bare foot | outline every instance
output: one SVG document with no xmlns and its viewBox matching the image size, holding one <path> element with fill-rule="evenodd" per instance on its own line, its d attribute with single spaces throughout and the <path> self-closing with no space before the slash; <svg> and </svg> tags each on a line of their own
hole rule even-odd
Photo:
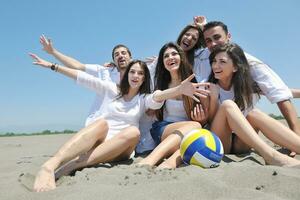
<svg viewBox="0 0 300 200">
<path fill-rule="evenodd" d="M 37 175 L 34 183 L 33 190 L 36 192 L 43 192 L 55 189 L 56 187 L 55 180 L 54 171 L 46 168 L 47 167 L 42 167 L 40 171 L 39 171 Z"/>
<path fill-rule="evenodd" d="M 174 169 L 177 167 L 172 165 L 171 165 L 165 162 L 161 163 L 157 168 L 158 169 Z"/>
<path fill-rule="evenodd" d="M 292 158 L 286 155 L 280 153 L 276 151 L 275 152 L 272 159 L 268 162 L 267 163 L 267 164 L 272 165 L 287 167 L 293 167 L 300 166 L 300 160 L 298 160 L 294 158 Z"/>
</svg>

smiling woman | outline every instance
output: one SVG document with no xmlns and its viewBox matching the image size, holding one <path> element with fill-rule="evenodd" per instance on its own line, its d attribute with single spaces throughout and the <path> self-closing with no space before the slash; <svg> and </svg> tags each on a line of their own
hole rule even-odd
<svg viewBox="0 0 300 200">
<path fill-rule="evenodd" d="M 219 136 L 223 144 L 225 153 L 244 153 L 249 151 L 253 148 L 264 158 L 267 164 L 274 165 L 292 167 L 300 164 L 300 161 L 289 157 L 278 152 L 263 141 L 255 131 L 259 130 L 273 142 L 288 148 L 300 154 L 300 137 L 284 125 L 254 108 L 258 91 L 253 87 L 255 83 L 250 74 L 250 67 L 243 51 L 238 45 L 230 43 L 214 47 L 210 57 L 210 62 L 212 66 L 212 72 L 209 80 L 211 83 L 210 88 L 211 92 L 210 99 L 210 115 L 213 115 L 211 130 Z"/>
<path fill-rule="evenodd" d="M 194 115 L 192 111 L 195 102 L 193 100 L 197 101 L 198 99 L 192 99 L 181 95 L 177 95 L 172 98 L 167 100 L 166 101 L 162 108 L 156 111 L 157 121 L 152 125 L 151 134 L 154 140 L 158 145 L 151 153 L 151 154 L 144 159 L 138 164 L 143 165 L 148 165 L 153 166 L 159 164 L 160 168 L 175 168 L 182 162 L 180 157 L 179 148 L 180 141 L 185 133 L 195 128 L 201 128 L 201 123 L 205 123 L 206 118 L 199 119 L 199 123 L 192 120 Z M 160 50 L 155 73 L 155 89 L 164 90 L 170 88 L 177 88 L 181 81 L 188 77 L 192 74 L 192 68 L 187 60 L 184 52 L 179 45 L 172 43 L 167 43 Z M 198 96 L 201 97 L 206 98 L 209 92 L 201 87 L 202 89 L 198 88 L 203 92 Z M 200 105 L 199 109 L 203 113 L 204 111 Z M 164 158 L 168 158 L 164 162 L 160 163 Z M 204 82 L 201 86 L 205 86 Z"/>
<path fill-rule="evenodd" d="M 76 169 L 94 165 L 103 162 L 123 160 L 130 158 L 139 140 L 139 134 L 138 125 L 140 118 L 147 109 L 159 109 L 163 104 L 164 100 L 180 95 L 187 95 L 196 99 L 194 95 L 199 96 L 201 91 L 198 88 L 200 84 L 191 83 L 192 76 L 181 82 L 181 84 L 171 89 L 162 91 L 156 91 L 150 95 L 150 73 L 145 63 L 138 60 L 134 60 L 129 63 L 119 87 L 115 83 L 107 81 L 103 81 L 93 76 L 81 71 L 54 64 L 40 58 L 34 54 L 30 54 L 34 61 L 33 63 L 60 73 L 76 80 L 78 84 L 86 87 L 104 96 L 103 105 L 99 110 L 100 114 L 96 121 L 81 130 L 77 133 L 59 149 L 57 153 L 42 165 L 41 170 L 39 171 L 34 184 L 34 190 L 38 192 L 51 190 L 55 188 L 55 172 L 58 168 L 63 172 L 59 175 L 66 175 Z"/>
</svg>

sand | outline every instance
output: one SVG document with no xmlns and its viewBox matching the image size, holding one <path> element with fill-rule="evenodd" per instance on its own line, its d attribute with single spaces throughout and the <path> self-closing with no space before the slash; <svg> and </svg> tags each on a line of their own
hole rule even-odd
<svg viewBox="0 0 300 200">
<path fill-rule="evenodd" d="M 233 155 L 229 155 L 224 158 L 219 167 L 211 169 L 205 169 L 195 166 L 183 166 L 174 170 L 160 170 L 143 167 L 137 167 L 134 165 L 141 157 L 121 163 L 104 164 L 94 168 L 89 168 L 76 172 L 75 176 L 68 176 L 60 178 L 57 182 L 57 189 L 48 192 L 40 193 L 31 192 L 34 177 L 41 164 L 49 158 L 71 135 L 45 135 L 43 136 L 32 136 L 4 137 L 0 138 L 0 156 L 1 160 L 0 171 L 0 200 L 12 199 L 13 200 L 19 199 L 72 200 L 87 199 L 91 200 L 108 199 L 134 200 L 155 199 L 252 199 L 300 199 L 300 168 L 287 168 L 272 166 L 266 166 L 262 158 L 254 152 L 239 157 Z M 296 159 L 300 159 L 299 154 Z"/>
</svg>

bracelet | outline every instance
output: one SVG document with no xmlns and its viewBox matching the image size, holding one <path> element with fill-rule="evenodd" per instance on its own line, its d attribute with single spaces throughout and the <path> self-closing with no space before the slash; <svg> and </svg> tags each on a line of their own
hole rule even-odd
<svg viewBox="0 0 300 200">
<path fill-rule="evenodd" d="M 58 65 L 55 63 L 53 63 L 50 68 L 52 70 L 56 72 L 57 72 L 58 68 Z"/>
</svg>

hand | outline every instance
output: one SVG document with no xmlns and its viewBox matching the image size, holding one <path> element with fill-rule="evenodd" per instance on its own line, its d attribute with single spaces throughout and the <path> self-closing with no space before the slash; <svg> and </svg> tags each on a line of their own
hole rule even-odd
<svg viewBox="0 0 300 200">
<path fill-rule="evenodd" d="M 195 25 L 199 27 L 203 30 L 204 25 L 207 23 L 206 17 L 204 16 L 195 16 L 193 17 L 194 25 Z"/>
<path fill-rule="evenodd" d="M 53 53 L 55 49 L 53 47 L 51 39 L 47 38 L 43 35 L 41 36 L 40 37 L 40 43 L 42 44 L 43 48 L 43 50 L 47 52 L 49 54 L 53 54 Z"/>
<path fill-rule="evenodd" d="M 210 83 L 192 83 L 191 80 L 193 79 L 195 75 L 193 73 L 192 75 L 188 77 L 188 78 L 181 82 L 180 88 L 181 94 L 188 96 L 192 98 L 197 102 L 200 102 L 198 98 L 196 97 L 201 97 L 205 98 L 208 96 L 209 96 L 210 91 L 205 88 L 209 87 L 209 86 Z"/>
<path fill-rule="evenodd" d="M 53 64 L 49 62 L 40 58 L 35 54 L 29 53 L 29 54 L 33 59 L 34 60 L 33 64 L 42 66 L 46 68 L 50 68 L 52 65 Z"/>
<path fill-rule="evenodd" d="M 206 108 L 204 109 L 202 105 L 203 104 L 196 104 L 196 106 L 194 108 L 191 112 L 191 116 L 192 120 L 196 121 L 200 123 L 202 125 L 206 124 L 208 119 L 208 109 Z"/>
<path fill-rule="evenodd" d="M 146 57 L 144 60 L 145 63 L 146 61 L 146 64 L 150 64 L 154 62 L 157 58 L 157 56 L 153 56 L 149 57 Z"/>
<path fill-rule="evenodd" d="M 220 88 L 217 84 L 210 83 L 208 89 L 210 92 L 210 97 L 217 99 L 219 98 L 219 94 Z"/>
<path fill-rule="evenodd" d="M 103 64 L 103 66 L 108 68 L 112 67 L 116 67 L 116 65 L 112 62 L 107 62 Z"/>
</svg>

